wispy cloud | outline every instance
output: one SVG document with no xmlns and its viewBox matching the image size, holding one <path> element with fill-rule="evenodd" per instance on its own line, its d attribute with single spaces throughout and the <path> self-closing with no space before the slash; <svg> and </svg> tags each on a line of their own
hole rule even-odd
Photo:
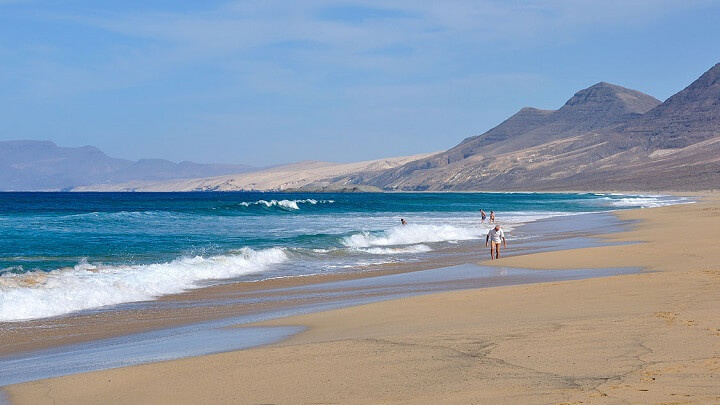
<svg viewBox="0 0 720 405">
<path fill-rule="evenodd" d="M 466 52 L 473 47 L 500 46 L 522 49 L 551 41 L 572 41 L 589 32 L 623 26 L 634 27 L 677 10 L 702 5 L 701 1 L 680 2 L 669 0 L 625 0 L 591 1 L 587 0 L 505 1 L 473 1 L 451 0 L 440 2 L 420 2 L 405 0 L 393 0 L 383 3 L 383 8 L 372 6 L 372 2 L 359 2 L 344 5 L 320 0 L 287 3 L 275 0 L 229 2 L 204 11 L 186 12 L 101 12 L 62 16 L 73 21 L 122 36 L 160 43 L 164 47 L 156 47 L 147 44 L 127 49 L 128 55 L 113 57 L 133 61 L 133 51 L 144 53 L 139 57 L 164 59 L 175 64 L 178 58 L 188 61 L 215 58 L 244 59 L 247 52 L 260 59 L 277 59 L 281 65 L 296 60 L 301 66 L 303 54 L 342 67 L 351 63 L 357 66 L 393 68 L 386 64 L 391 57 L 404 68 L 403 62 L 412 49 L 426 58 L 442 58 Z"/>
<path fill-rule="evenodd" d="M 377 71 L 392 80 L 398 75 L 409 79 L 408 72 L 417 72 L 423 80 L 436 69 L 428 65 L 437 63 L 465 65 L 468 50 L 481 50 L 486 47 L 504 47 L 520 51 L 539 44 L 572 41 L 594 30 L 627 25 L 634 26 L 670 13 L 677 9 L 703 5 L 702 1 L 682 2 L 667 0 L 610 0 L 601 2 L 585 0 L 521 1 L 466 1 L 420 2 L 405 0 L 390 0 L 377 8 L 371 1 L 348 4 L 318 0 L 291 3 L 274 0 L 228 2 L 209 9 L 190 12 L 155 11 L 105 11 L 97 7 L 78 14 L 46 13 L 39 15 L 120 36 L 117 42 L 122 43 L 124 38 L 144 41 L 109 47 L 104 50 L 105 60 L 86 72 L 87 76 L 122 76 L 126 80 L 144 80 L 188 64 L 220 64 L 221 68 L 254 64 L 265 70 L 270 63 L 280 70 L 288 69 L 303 72 L 312 80 L 314 70 L 331 77 L 343 69 L 357 72 L 360 83 L 364 81 L 362 73 Z M 75 68 L 56 66 L 52 69 L 72 75 Z M 469 68 L 454 74 L 470 74 Z M 141 66 L 144 73 L 135 70 L 134 66 Z"/>
</svg>

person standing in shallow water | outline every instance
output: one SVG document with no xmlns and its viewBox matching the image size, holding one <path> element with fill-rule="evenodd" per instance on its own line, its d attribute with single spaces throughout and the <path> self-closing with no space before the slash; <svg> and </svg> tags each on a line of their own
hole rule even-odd
<svg viewBox="0 0 720 405">
<path fill-rule="evenodd" d="M 403 226 L 407 225 L 407 224 L 406 220 L 401 218 L 401 223 Z"/>
<path fill-rule="evenodd" d="M 486 237 L 486 242 L 485 246 L 488 247 L 488 243 L 490 243 L 490 248 L 491 260 L 499 259 L 499 253 L 501 241 L 504 248 L 507 249 L 506 241 L 505 237 L 500 225 L 496 225 L 494 228 L 489 231 Z"/>
<path fill-rule="evenodd" d="M 491 210 L 490 215 L 490 223 L 495 223 L 495 214 L 493 210 Z"/>
<path fill-rule="evenodd" d="M 481 223 L 484 223 L 486 219 L 487 216 L 483 209 L 480 210 L 481 216 Z"/>
</svg>

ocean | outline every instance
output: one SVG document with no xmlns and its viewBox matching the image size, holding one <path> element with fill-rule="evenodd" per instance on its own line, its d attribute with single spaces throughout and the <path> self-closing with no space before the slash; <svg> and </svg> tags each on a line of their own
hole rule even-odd
<svg viewBox="0 0 720 405">
<path fill-rule="evenodd" d="M 524 193 L 359 193 L 311 194 L 291 193 L 215 192 L 209 193 L 0 193 L 0 321 L 9 322 L 44 318 L 127 303 L 150 300 L 191 289 L 223 283 L 338 273 L 357 273 L 394 264 L 432 260 L 456 247 L 483 246 L 484 238 L 491 225 L 481 223 L 479 210 L 494 211 L 510 242 L 538 236 L 536 231 L 523 231 L 523 225 L 560 216 L 688 202 L 684 197 L 651 195 Z M 401 217 L 407 221 L 406 227 L 400 224 Z"/>
</svg>

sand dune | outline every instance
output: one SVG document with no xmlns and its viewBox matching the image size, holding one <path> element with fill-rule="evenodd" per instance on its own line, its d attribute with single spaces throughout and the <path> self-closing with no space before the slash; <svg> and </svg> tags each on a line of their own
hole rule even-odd
<svg viewBox="0 0 720 405">
<path fill-rule="evenodd" d="M 312 185 L 313 190 L 330 185 L 332 178 L 364 172 L 375 172 L 397 167 L 409 162 L 426 157 L 432 154 L 415 155 L 349 163 L 338 163 L 310 161 L 280 166 L 256 172 L 197 179 L 192 179 L 163 182 L 132 182 L 117 184 L 107 184 L 77 187 L 72 191 L 152 191 L 156 192 L 169 191 L 227 191 L 250 190 L 263 191 L 297 189 Z M 352 189 L 355 185 L 347 183 L 333 185 L 333 189 L 348 187 Z M 367 186 L 361 189 L 366 191 L 375 189 Z"/>
</svg>

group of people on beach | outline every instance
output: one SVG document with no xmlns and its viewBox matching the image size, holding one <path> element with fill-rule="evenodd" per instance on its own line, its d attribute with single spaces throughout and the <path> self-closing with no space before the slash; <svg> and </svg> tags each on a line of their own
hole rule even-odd
<svg viewBox="0 0 720 405">
<path fill-rule="evenodd" d="M 481 217 L 481 223 L 484 223 L 487 218 L 487 215 L 484 210 L 480 209 Z M 489 217 L 490 223 L 495 223 L 495 214 L 493 210 L 491 210 L 490 213 L 490 219 Z"/>
<path fill-rule="evenodd" d="M 488 233 L 486 237 L 485 247 L 490 247 L 491 260 L 499 259 L 500 246 L 502 243 L 503 248 L 507 249 L 506 239 L 500 225 L 496 224 Z M 489 223 L 495 223 L 495 214 L 493 210 L 490 210 Z M 484 210 L 480 209 L 481 217 L 481 223 L 485 223 L 487 216 Z M 401 218 L 401 225 L 406 226 L 408 222 L 403 218 Z"/>
</svg>

